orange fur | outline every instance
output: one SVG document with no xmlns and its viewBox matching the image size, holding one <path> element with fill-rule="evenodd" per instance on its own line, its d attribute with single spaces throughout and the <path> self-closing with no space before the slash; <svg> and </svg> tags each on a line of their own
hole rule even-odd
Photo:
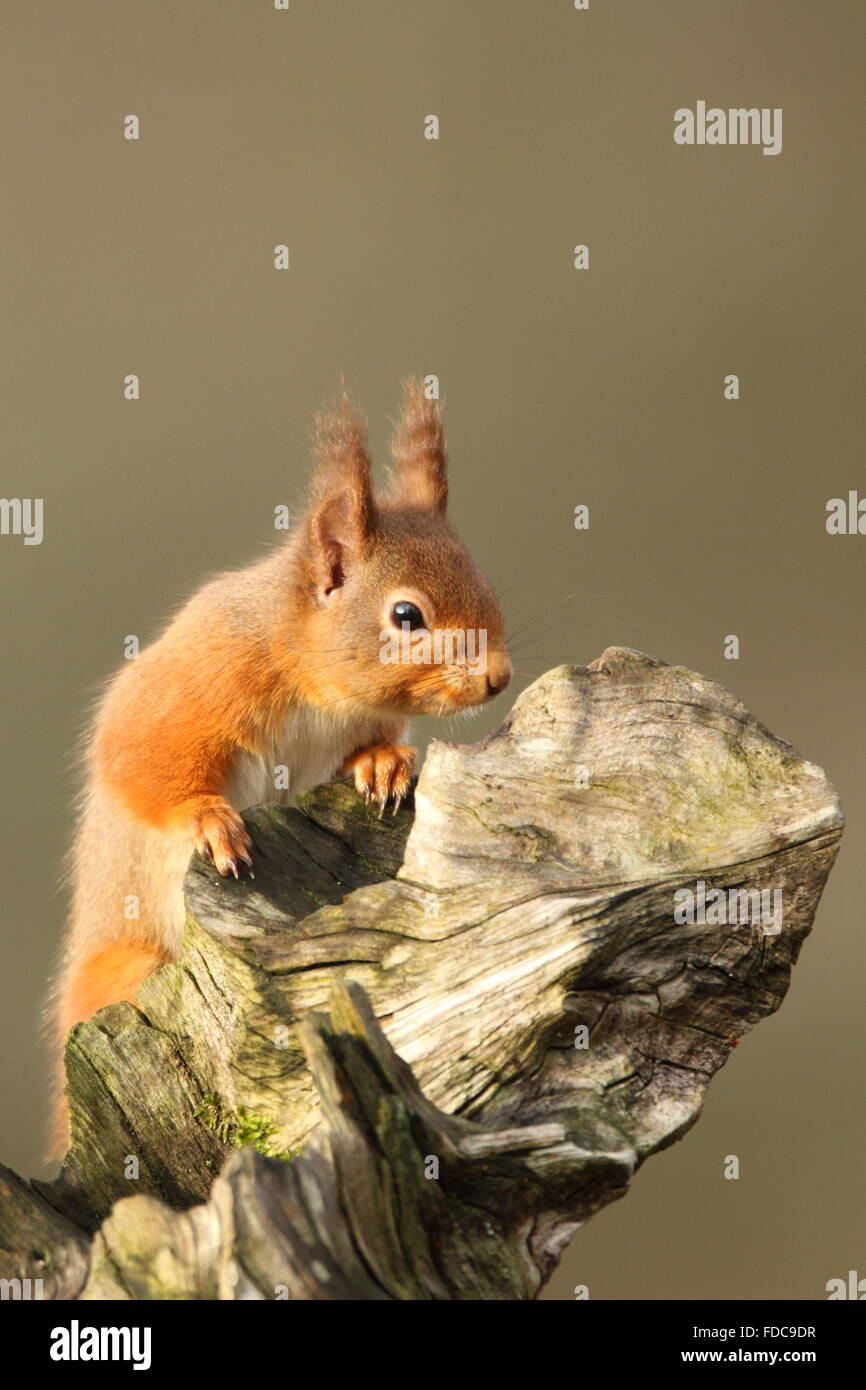
<svg viewBox="0 0 866 1390">
<path fill-rule="evenodd" d="M 76 964 L 67 977 L 57 1013 L 57 1023 L 60 1047 L 64 1046 L 68 1032 L 76 1023 L 88 1020 L 100 1009 L 125 1000 L 135 1005 L 137 990 L 145 978 L 167 962 L 167 956 L 149 943 L 131 940 L 118 942 L 85 958 Z M 57 1153 L 64 1151 L 68 1140 L 68 1112 L 60 1074 L 57 1079 L 57 1089 L 52 1127 L 52 1150 Z"/>
<path fill-rule="evenodd" d="M 73 1025 L 91 1018 L 99 1009 L 121 1001 L 136 1002 L 136 992 L 145 978 L 167 962 L 167 956 L 149 943 L 133 941 L 118 941 L 113 945 L 92 954 L 76 965 L 67 982 L 58 1016 L 58 1026 L 63 1041 Z"/>
<path fill-rule="evenodd" d="M 409 382 L 393 445 L 396 474 L 384 496 L 374 492 L 364 424 L 344 396 L 316 421 L 316 465 L 307 512 L 285 544 L 249 568 L 217 576 L 197 592 L 153 643 L 112 680 L 97 714 L 89 749 L 86 793 L 74 849 L 72 910 L 55 1018 L 60 1044 L 71 1026 L 112 1002 L 132 1000 L 144 976 L 181 953 L 184 918 L 182 884 L 189 857 L 196 851 L 211 858 L 220 873 L 237 875 L 252 867 L 253 847 L 239 812 L 258 802 L 284 800 L 341 772 L 353 777 L 360 794 L 380 804 L 403 799 L 409 789 L 416 755 L 403 741 L 411 714 L 448 714 L 484 703 L 505 687 L 511 674 L 498 602 L 446 519 L 447 459 L 440 410 L 417 382 Z M 483 629 L 487 635 L 487 673 L 459 660 L 437 665 L 381 662 L 382 629 L 401 631 L 393 616 L 396 601 L 420 605 L 427 629 Z M 273 775 L 277 764 L 289 768 L 289 790 L 275 793 Z"/>
<path fill-rule="evenodd" d="M 389 799 L 394 798 L 396 808 L 408 793 L 417 760 L 416 750 L 406 745 L 381 745 L 362 750 L 345 759 L 340 770 L 342 775 L 353 777 L 359 792 L 374 799 L 382 810 Z"/>
</svg>

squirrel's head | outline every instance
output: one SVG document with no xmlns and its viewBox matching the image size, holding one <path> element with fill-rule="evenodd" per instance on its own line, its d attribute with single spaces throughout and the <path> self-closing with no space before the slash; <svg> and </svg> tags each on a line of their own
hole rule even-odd
<svg viewBox="0 0 866 1390">
<path fill-rule="evenodd" d="M 309 509 L 296 542 L 297 573 L 310 650 L 303 654 L 314 677 L 316 701 L 326 705 L 348 704 L 409 714 L 450 714 L 486 703 L 506 687 L 512 674 L 498 601 L 447 520 L 447 460 L 440 409 L 416 381 L 409 381 L 393 442 L 395 470 L 386 492 L 374 496 L 365 426 L 344 395 L 329 412 L 318 417 L 315 440 L 316 466 Z"/>
</svg>

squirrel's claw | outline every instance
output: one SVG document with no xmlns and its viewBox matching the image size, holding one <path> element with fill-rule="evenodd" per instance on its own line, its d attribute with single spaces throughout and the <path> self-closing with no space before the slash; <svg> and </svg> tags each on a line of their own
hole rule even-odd
<svg viewBox="0 0 866 1390">
<path fill-rule="evenodd" d="M 218 872 L 224 877 L 231 875 L 238 881 L 242 865 L 252 874 L 251 841 L 241 818 L 228 803 L 206 806 L 193 817 L 191 828 L 196 847 L 203 857 L 213 862 Z"/>
<path fill-rule="evenodd" d="M 346 759 L 341 769 L 342 776 L 352 776 L 357 791 L 369 805 L 375 803 L 379 809 L 379 820 L 383 817 L 387 802 L 394 798 L 394 814 L 408 793 L 415 767 L 416 751 L 409 746 L 384 744 L 362 750 Z"/>
</svg>

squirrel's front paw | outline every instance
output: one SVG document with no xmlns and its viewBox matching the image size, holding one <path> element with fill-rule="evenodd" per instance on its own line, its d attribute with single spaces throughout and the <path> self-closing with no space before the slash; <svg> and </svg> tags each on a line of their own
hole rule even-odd
<svg viewBox="0 0 866 1390">
<path fill-rule="evenodd" d="M 249 871 L 252 878 L 252 843 L 241 818 L 232 807 L 227 804 L 205 807 L 193 816 L 189 827 L 198 851 L 202 856 L 211 860 L 221 875 L 239 877 L 239 869 L 244 865 Z"/>
<path fill-rule="evenodd" d="M 368 802 L 373 801 L 379 806 L 380 819 L 389 799 L 394 798 L 394 814 L 409 791 L 415 768 L 417 755 L 416 750 L 408 746 L 384 744 L 359 751 L 346 759 L 341 768 L 341 776 L 352 776 L 357 790 Z"/>
</svg>

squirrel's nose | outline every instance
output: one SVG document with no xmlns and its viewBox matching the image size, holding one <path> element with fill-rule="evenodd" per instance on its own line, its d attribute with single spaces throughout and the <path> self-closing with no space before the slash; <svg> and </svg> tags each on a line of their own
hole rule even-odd
<svg viewBox="0 0 866 1390">
<path fill-rule="evenodd" d="M 499 694 L 507 687 L 510 682 L 512 674 L 512 666 L 508 656 L 502 656 L 494 659 L 488 664 L 487 679 L 488 692 L 491 697 Z"/>
</svg>

